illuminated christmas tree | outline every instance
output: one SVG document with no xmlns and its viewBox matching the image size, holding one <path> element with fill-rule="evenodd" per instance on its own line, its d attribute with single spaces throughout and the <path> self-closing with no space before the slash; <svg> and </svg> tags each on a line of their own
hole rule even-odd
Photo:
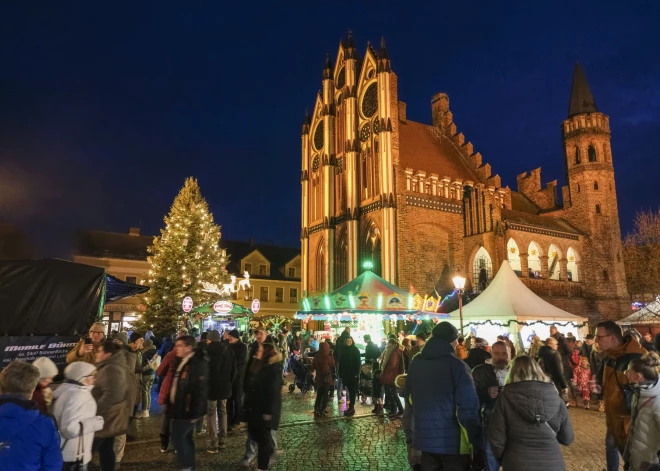
<svg viewBox="0 0 660 471">
<path fill-rule="evenodd" d="M 204 291 L 203 283 L 210 283 L 219 286 L 229 282 L 229 276 L 225 269 L 229 258 L 218 245 L 221 235 L 219 226 L 214 223 L 213 215 L 209 212 L 207 202 L 202 196 L 197 180 L 189 177 L 175 199 L 168 215 L 164 217 L 165 228 L 161 230 L 161 237 L 155 237 L 153 245 L 149 247 L 151 269 L 144 283 L 151 288 L 145 298 L 147 307 L 146 312 L 134 324 L 134 329 L 143 332 L 150 329 L 159 335 L 175 332 L 180 318 L 184 313 L 182 303 L 186 296 L 191 296 L 195 306 L 220 299 L 218 294 Z"/>
</svg>

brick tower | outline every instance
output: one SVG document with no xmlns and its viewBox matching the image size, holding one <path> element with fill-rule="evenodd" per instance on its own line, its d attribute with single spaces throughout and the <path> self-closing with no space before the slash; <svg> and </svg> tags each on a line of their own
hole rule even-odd
<svg viewBox="0 0 660 471">
<path fill-rule="evenodd" d="M 563 121 L 562 130 L 568 186 L 563 188 L 564 216 L 587 236 L 580 261 L 585 298 L 598 300 L 593 302 L 590 310 L 592 314 L 600 313 L 613 317 L 630 309 L 622 257 L 622 246 L 610 138 L 609 117 L 598 110 L 581 65 L 575 65 L 567 120 Z"/>
</svg>

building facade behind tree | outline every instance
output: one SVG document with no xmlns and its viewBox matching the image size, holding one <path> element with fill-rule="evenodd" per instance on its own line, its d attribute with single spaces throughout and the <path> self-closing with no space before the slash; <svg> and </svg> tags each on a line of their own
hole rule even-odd
<svg viewBox="0 0 660 471">
<path fill-rule="evenodd" d="M 446 93 L 435 94 L 431 101 L 432 126 L 406 119 L 406 104 L 398 100 L 398 77 L 393 71 L 384 40 L 377 51 L 369 45 L 361 58 L 350 34 L 347 41 L 340 43 L 335 66 L 328 55 L 323 72 L 323 81 L 311 115 L 306 113 L 302 130 L 302 223 L 301 234 L 303 295 L 332 291 L 361 273 L 364 261 L 372 262 L 374 272 L 405 289 L 412 285 L 419 293 L 433 293 L 444 278 L 456 272 L 464 274 L 475 291 L 483 290 L 503 260 L 507 260 L 529 288 L 555 305 L 580 316 L 616 317 L 631 310 L 625 282 L 608 116 L 598 111 L 581 66 L 575 66 L 568 116 L 562 125 L 567 183 L 557 196 L 557 180 L 542 186 L 540 167 L 517 176 L 517 192 L 502 186 L 501 179 L 456 126 Z"/>
</svg>

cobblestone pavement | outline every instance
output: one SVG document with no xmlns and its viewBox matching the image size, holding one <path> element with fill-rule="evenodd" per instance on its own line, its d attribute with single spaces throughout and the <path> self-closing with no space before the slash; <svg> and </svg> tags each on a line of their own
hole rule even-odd
<svg viewBox="0 0 660 471">
<path fill-rule="evenodd" d="M 312 393 L 304 396 L 298 391 L 290 395 L 287 390 L 283 395 L 283 417 L 281 427 L 277 434 L 277 440 L 282 453 L 272 471 L 291 471 L 295 470 L 316 471 L 360 471 L 365 470 L 388 471 L 407 471 L 405 439 L 399 422 L 370 415 L 371 406 L 356 406 L 357 416 L 351 419 L 341 418 L 339 410 L 345 409 L 345 403 L 338 405 L 336 399 L 332 402 L 330 418 L 314 421 L 312 413 L 314 397 Z M 603 413 L 572 408 L 570 415 L 575 430 L 576 440 L 572 446 L 562 448 L 568 471 L 600 471 L 605 468 L 604 449 L 605 417 Z M 128 444 L 121 470 L 132 471 L 154 469 L 165 471 L 178 470 L 173 453 L 159 453 L 158 436 L 160 421 L 158 410 L 154 405 L 151 418 L 138 420 L 139 440 Z M 227 448 L 214 456 L 205 452 L 205 435 L 197 435 L 197 470 L 202 471 L 212 470 L 245 471 L 236 464 L 244 453 L 245 431 L 230 434 L 227 440 Z M 252 469 L 257 469 L 254 461 Z"/>
</svg>

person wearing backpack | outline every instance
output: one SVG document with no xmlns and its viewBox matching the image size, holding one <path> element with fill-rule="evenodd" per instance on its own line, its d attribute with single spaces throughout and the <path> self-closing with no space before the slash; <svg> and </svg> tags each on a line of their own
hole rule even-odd
<svg viewBox="0 0 660 471">
<path fill-rule="evenodd" d="M 647 352 L 633 336 L 624 338 L 621 327 L 613 321 L 604 321 L 597 324 L 596 341 L 599 347 L 604 353 L 604 357 L 602 373 L 602 393 L 604 401 L 607 428 L 606 443 L 606 451 L 607 471 L 617 471 L 619 467 L 619 454 L 623 455 L 631 423 L 630 384 L 625 372 L 632 360 L 639 359 Z M 615 445 L 618 454 L 613 450 Z"/>
<path fill-rule="evenodd" d="M 81 361 L 77 361 L 69 364 L 64 371 L 65 381 L 54 392 L 53 414 L 58 424 L 61 437 L 61 448 L 64 464 L 63 470 L 79 469 L 75 466 L 86 465 L 92 460 L 92 448 L 95 432 L 102 430 L 104 423 L 103 417 L 97 414 L 97 405 L 92 393 L 95 380 L 96 368 L 93 364 Z"/>
<path fill-rule="evenodd" d="M 209 376 L 208 383 L 209 387 L 207 415 L 208 453 L 215 454 L 220 450 L 225 448 L 225 441 L 227 434 L 227 400 L 232 396 L 232 385 L 237 376 L 237 368 L 233 353 L 227 344 L 223 342 L 220 334 L 216 329 L 208 333 L 206 351 L 209 358 Z"/>
</svg>

